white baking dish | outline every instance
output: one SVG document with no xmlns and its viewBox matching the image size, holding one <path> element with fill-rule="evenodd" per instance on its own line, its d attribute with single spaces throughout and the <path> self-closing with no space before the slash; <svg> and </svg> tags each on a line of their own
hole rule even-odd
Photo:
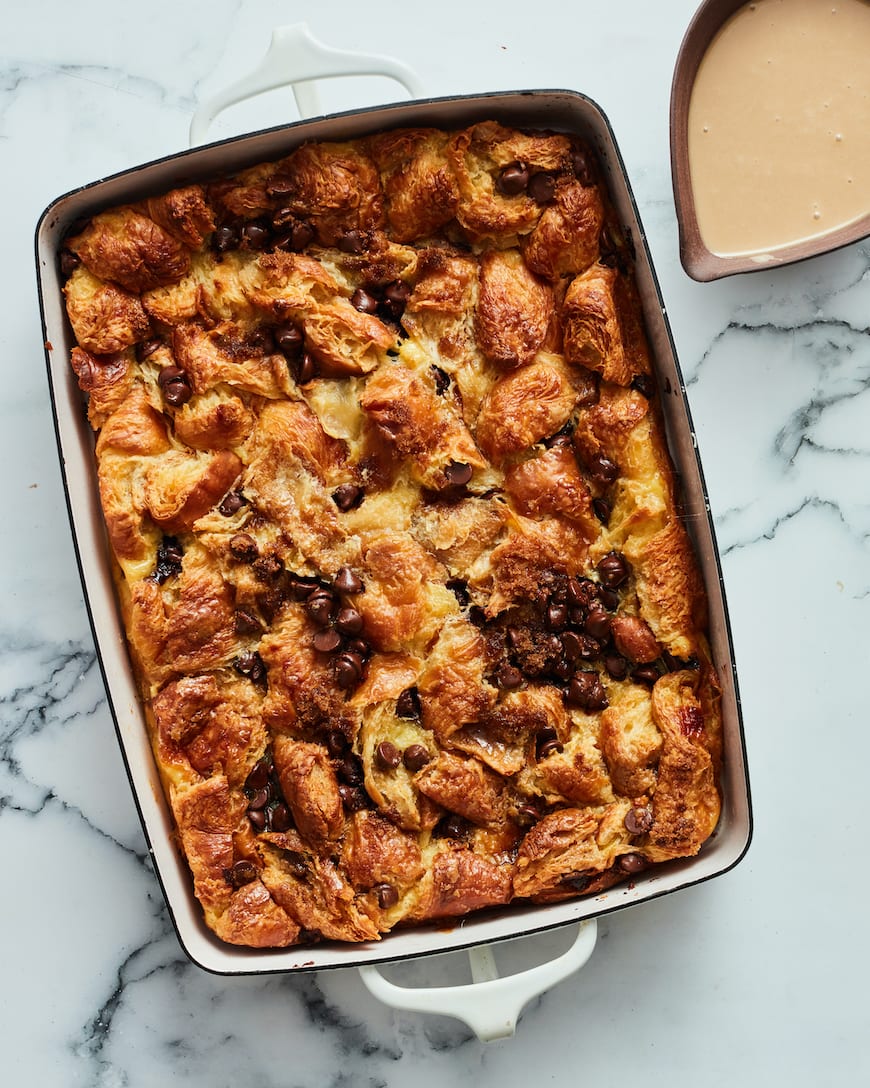
<svg viewBox="0 0 870 1088">
<path fill-rule="evenodd" d="M 157 873 L 181 944 L 188 956 L 206 970 L 229 975 L 295 971 L 365 965 L 365 983 L 384 1000 L 408 1008 L 426 1008 L 465 1018 L 483 1039 L 509 1033 L 524 1002 L 584 963 L 596 940 L 594 918 L 723 874 L 742 858 L 751 838 L 751 811 L 738 691 L 718 554 L 684 386 L 645 238 L 618 149 L 607 120 L 596 104 L 575 91 L 539 90 L 422 100 L 320 118 L 246 135 L 142 165 L 59 197 L 45 210 L 36 230 L 36 254 L 49 382 L 69 512 L 82 583 L 107 692 L 129 778 Z M 174 844 L 171 820 L 153 760 L 117 609 L 94 471 L 93 438 L 68 356 L 74 341 L 64 311 L 58 254 L 69 225 L 105 207 L 282 156 L 304 140 L 348 139 L 386 128 L 423 125 L 456 128 L 490 117 L 517 127 L 554 129 L 577 134 L 596 149 L 617 211 L 636 248 L 638 283 L 655 360 L 672 453 L 683 488 L 687 521 L 694 539 L 709 598 L 712 653 L 723 691 L 724 755 L 722 817 L 717 831 L 696 857 L 653 868 L 597 896 L 543 906 L 512 907 L 464 919 L 451 927 L 425 927 L 393 932 L 380 942 L 360 945 L 323 944 L 275 951 L 242 949 L 221 943 L 204 925 L 186 864 Z M 276 84 L 274 65 L 295 56 L 299 78 L 352 72 L 382 72 L 414 87 L 404 68 L 378 58 L 355 58 L 319 47 L 298 27 L 278 33 L 266 62 L 256 74 L 201 109 L 192 129 L 199 136 L 215 112 L 239 97 Z M 444 991 L 408 991 L 391 986 L 375 971 L 374 964 L 458 950 L 473 949 L 474 986 Z M 578 938 L 567 954 L 526 974 L 497 980 L 491 955 L 483 945 L 580 922 Z"/>
</svg>

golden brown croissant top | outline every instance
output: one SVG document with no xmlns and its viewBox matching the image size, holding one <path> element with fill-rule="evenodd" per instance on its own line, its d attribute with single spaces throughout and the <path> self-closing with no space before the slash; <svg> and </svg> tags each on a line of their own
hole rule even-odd
<svg viewBox="0 0 870 1088">
<path fill-rule="evenodd" d="M 678 508 L 631 261 L 589 149 L 569 135 L 520 131 L 485 121 L 461 131 L 401 130 L 354 141 L 304 144 L 281 160 L 100 213 L 65 242 L 66 304 L 77 343 L 71 358 L 95 432 L 98 483 L 126 629 L 157 763 L 207 924 L 227 942 L 268 948 L 324 939 L 372 941 L 393 928 L 526 900 L 548 902 L 599 891 L 656 863 L 696 853 L 718 822 L 720 735 L 717 682 L 706 651 L 704 592 Z"/>
</svg>

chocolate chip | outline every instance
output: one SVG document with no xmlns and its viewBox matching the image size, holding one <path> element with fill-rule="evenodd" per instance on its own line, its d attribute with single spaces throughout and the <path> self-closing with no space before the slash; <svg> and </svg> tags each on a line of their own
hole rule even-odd
<svg viewBox="0 0 870 1088">
<path fill-rule="evenodd" d="M 238 232 L 234 228 L 225 225 L 217 228 L 212 235 L 211 244 L 212 249 L 219 254 L 238 247 L 240 241 Z"/>
<path fill-rule="evenodd" d="M 360 680 L 362 673 L 362 662 L 358 655 L 346 653 L 336 659 L 334 669 L 335 681 L 338 687 L 345 691 L 351 688 Z"/>
<path fill-rule="evenodd" d="M 451 814 L 441 819 L 434 829 L 433 834 L 437 837 L 442 837 L 457 840 L 465 838 L 469 831 L 469 824 L 464 818 L 456 814 Z"/>
<path fill-rule="evenodd" d="M 361 811 L 369 807 L 369 799 L 364 790 L 360 787 L 354 787 L 341 783 L 343 784 L 339 784 L 338 790 L 343 804 L 346 809 L 351 812 Z"/>
<path fill-rule="evenodd" d="M 601 649 L 601 643 L 597 640 L 586 634 L 580 634 L 580 647 L 579 658 L 586 661 L 591 661 L 599 656 Z"/>
<path fill-rule="evenodd" d="M 556 178 L 554 174 L 543 171 L 532 176 L 528 184 L 528 190 L 529 196 L 539 204 L 548 204 L 554 199 L 556 186 Z"/>
<path fill-rule="evenodd" d="M 276 344 L 272 328 L 264 326 L 259 326 L 252 330 L 247 337 L 247 341 L 252 350 L 266 354 L 270 354 L 274 352 L 276 348 Z"/>
<path fill-rule="evenodd" d="M 253 881 L 257 876 L 257 870 L 252 862 L 245 860 L 240 860 L 233 865 L 231 869 L 225 869 L 223 875 L 227 883 L 234 887 L 238 888 Z"/>
<path fill-rule="evenodd" d="M 379 300 L 373 295 L 362 288 L 357 288 L 352 295 L 350 300 L 352 305 L 360 312 L 372 315 L 376 313 L 379 306 Z"/>
<path fill-rule="evenodd" d="M 266 678 L 266 667 L 259 653 L 255 651 L 245 651 L 233 661 L 233 667 L 241 674 L 257 684 L 262 683 Z"/>
<path fill-rule="evenodd" d="M 270 554 L 255 559 L 252 564 L 252 569 L 258 580 L 268 583 L 276 581 L 284 572 L 283 564 L 277 556 Z"/>
<path fill-rule="evenodd" d="M 342 594 L 357 594 L 363 591 L 364 587 L 362 580 L 347 566 L 343 566 L 338 570 L 333 583 L 335 588 Z"/>
<path fill-rule="evenodd" d="M 594 177 L 590 162 L 586 152 L 582 149 L 576 148 L 571 151 L 570 157 L 572 168 L 576 178 L 584 187 L 588 187 L 593 184 Z"/>
<path fill-rule="evenodd" d="M 292 323 L 276 326 L 273 332 L 274 340 L 277 347 L 288 359 L 296 359 L 300 355 L 304 341 L 304 334 L 299 327 Z"/>
<path fill-rule="evenodd" d="M 662 657 L 668 671 L 699 670 L 700 666 L 698 658 L 693 655 L 686 659 L 677 658 L 664 650 Z"/>
<path fill-rule="evenodd" d="M 569 660 L 563 660 L 556 663 L 552 670 L 554 676 L 563 682 L 567 682 L 573 674 L 574 670 L 574 663 Z"/>
<path fill-rule="evenodd" d="M 308 247 L 314 239 L 315 235 L 313 227 L 309 224 L 305 222 L 294 223 L 291 234 L 291 245 L 293 250 L 298 252 L 303 250 Z"/>
<path fill-rule="evenodd" d="M 247 814 L 250 822 L 255 831 L 261 831 L 265 830 L 267 823 L 267 817 L 265 812 L 261 810 L 249 810 Z"/>
<path fill-rule="evenodd" d="M 262 759 L 255 764 L 245 781 L 245 790 L 256 791 L 264 788 L 268 785 L 272 769 L 268 759 Z"/>
<path fill-rule="evenodd" d="M 617 463 L 602 454 L 598 454 L 586 459 L 586 466 L 588 474 L 592 482 L 601 488 L 607 488 L 615 481 L 619 474 L 619 467 Z"/>
<path fill-rule="evenodd" d="M 549 569 L 542 572 L 539 579 L 541 587 L 548 593 L 553 600 L 563 603 L 567 601 L 567 584 L 568 580 L 566 576 L 563 572 Z"/>
<path fill-rule="evenodd" d="M 461 607 L 466 608 L 470 603 L 471 599 L 468 590 L 467 582 L 459 578 L 455 578 L 447 581 L 445 585 L 454 595 Z"/>
<path fill-rule="evenodd" d="M 259 810 L 264 809 L 271 799 L 271 795 L 268 784 L 255 792 L 250 798 L 248 804 L 249 810 Z"/>
<path fill-rule="evenodd" d="M 603 557 L 596 567 L 601 583 L 607 588 L 614 589 L 620 586 L 628 579 L 631 569 L 629 563 L 621 553 L 613 551 Z"/>
<path fill-rule="evenodd" d="M 599 599 L 599 587 L 590 579 L 573 577 L 568 580 L 567 591 L 567 597 L 570 603 L 581 608 L 589 608 Z"/>
<path fill-rule="evenodd" d="M 496 181 L 496 188 L 503 196 L 515 196 L 525 191 L 529 183 L 529 170 L 522 162 L 515 162 L 503 167 Z"/>
<path fill-rule="evenodd" d="M 352 636 L 358 635 L 363 630 L 363 618 L 360 612 L 354 608 L 349 606 L 341 609 L 335 619 L 335 629 L 343 635 Z"/>
<path fill-rule="evenodd" d="M 563 747 L 558 738 L 558 735 L 555 729 L 551 727 L 546 727 L 538 731 L 536 738 L 536 759 L 541 760 L 546 758 L 551 754 L 562 751 Z"/>
<path fill-rule="evenodd" d="M 316 623 L 322 627 L 326 627 L 332 620 L 336 610 L 336 601 L 330 590 L 320 589 L 309 596 L 305 603 L 305 609 L 309 617 Z"/>
<path fill-rule="evenodd" d="M 614 589 L 609 588 L 602 585 L 599 589 L 599 598 L 601 603 L 608 611 L 613 612 L 617 610 L 620 598 L 618 592 Z"/>
<path fill-rule="evenodd" d="M 639 665 L 631 671 L 631 677 L 633 681 L 649 686 L 653 686 L 659 678 L 660 672 L 654 663 Z"/>
<path fill-rule="evenodd" d="M 135 349 L 137 361 L 143 362 L 163 346 L 163 342 L 159 339 L 151 338 L 147 340 L 137 343 Z"/>
<path fill-rule="evenodd" d="M 485 626 L 487 619 L 484 609 L 478 605 L 471 605 L 468 611 L 468 621 L 480 629 Z"/>
<path fill-rule="evenodd" d="M 360 254 L 366 249 L 366 237 L 362 231 L 354 229 L 350 229 L 338 238 L 336 245 L 339 250 L 348 254 Z"/>
<path fill-rule="evenodd" d="M 466 485 L 471 479 L 473 474 L 473 470 L 471 465 L 462 462 L 450 461 L 444 470 L 448 485 L 452 487 L 461 487 Z"/>
<path fill-rule="evenodd" d="M 397 321 L 401 318 L 411 294 L 411 288 L 401 280 L 396 280 L 387 285 L 384 291 L 384 299 L 383 306 L 388 315 Z"/>
<path fill-rule="evenodd" d="M 174 407 L 180 407 L 191 399 L 192 392 L 186 372 L 177 366 L 169 366 L 163 368 L 158 375 L 158 384 L 160 386 L 165 402 Z"/>
<path fill-rule="evenodd" d="M 631 388 L 639 392 L 648 400 L 654 396 L 656 387 L 655 379 L 650 374 L 640 374 L 635 376 L 631 383 Z"/>
<path fill-rule="evenodd" d="M 413 744 L 404 749 L 402 759 L 406 768 L 413 773 L 418 772 L 430 762 L 432 758 L 428 750 L 425 746 L 418 744 Z"/>
<path fill-rule="evenodd" d="M 605 709 L 609 704 L 605 689 L 597 672 L 579 670 L 572 675 L 566 696 L 567 704 L 589 711 L 597 711 Z"/>
<path fill-rule="evenodd" d="M 364 495 L 364 490 L 360 487 L 351 483 L 345 483 L 338 486 L 332 494 L 332 498 L 338 508 L 343 512 L 347 512 L 360 504 Z"/>
<path fill-rule="evenodd" d="M 297 879 L 302 880 L 307 880 L 310 874 L 310 867 L 309 862 L 305 855 L 297 851 L 288 851 L 283 855 L 291 874 Z"/>
<path fill-rule="evenodd" d="M 628 663 L 626 659 L 618 654 L 613 653 L 605 656 L 604 661 L 604 666 L 609 676 L 615 680 L 624 680 L 628 673 Z"/>
<path fill-rule="evenodd" d="M 163 397 L 165 402 L 169 405 L 176 408 L 181 407 L 189 401 L 192 396 L 192 391 L 187 381 L 178 381 L 168 382 L 163 388 Z"/>
<path fill-rule="evenodd" d="M 241 233 L 241 242 L 244 247 L 253 250 L 260 250 L 265 249 L 269 241 L 270 233 L 265 224 L 259 221 L 253 221 L 245 224 Z"/>
<path fill-rule="evenodd" d="M 631 835 L 641 835 L 649 832 L 653 825 L 653 815 L 650 807 L 637 807 L 629 810 L 624 819 L 624 825 Z"/>
<path fill-rule="evenodd" d="M 523 676 L 519 669 L 509 665 L 503 665 L 499 670 L 497 674 L 497 680 L 498 686 L 504 690 L 510 691 L 518 689 L 523 684 Z"/>
<path fill-rule="evenodd" d="M 321 583 L 314 577 L 290 573 L 286 583 L 286 588 L 289 595 L 296 601 L 303 601 L 315 591 L 321 587 Z"/>
<path fill-rule="evenodd" d="M 187 373 L 181 368 L 175 365 L 171 365 L 162 368 L 157 377 L 158 384 L 162 389 L 168 384 L 175 381 L 187 381 Z"/>
<path fill-rule="evenodd" d="M 561 631 L 567 626 L 569 614 L 568 609 L 564 604 L 551 603 L 546 610 L 546 619 L 547 627 L 552 631 Z"/>
<path fill-rule="evenodd" d="M 284 204 L 280 206 L 272 212 L 271 220 L 273 227 L 282 228 L 292 227 L 292 224 L 296 221 L 293 206 Z M 272 191 L 268 186 L 267 191 L 274 196 L 289 195 L 288 192 L 281 193 Z M 289 236 L 289 231 L 284 232 Z"/>
<path fill-rule="evenodd" d="M 233 535 L 229 542 L 229 550 L 231 554 L 237 561 L 250 563 L 257 558 L 259 553 L 257 544 L 253 537 L 244 532 L 240 532 Z"/>
<path fill-rule="evenodd" d="M 560 637 L 555 634 L 551 634 L 544 637 L 540 645 L 541 651 L 550 658 L 559 657 L 562 653 L 562 643 Z"/>
<path fill-rule="evenodd" d="M 317 366 L 314 357 L 307 351 L 303 353 L 299 369 L 298 380 L 299 384 L 306 384 L 312 380 L 317 376 Z"/>
<path fill-rule="evenodd" d="M 561 637 L 562 645 L 565 656 L 571 661 L 579 659 L 583 654 L 585 644 L 580 635 L 573 631 L 566 631 Z"/>
<path fill-rule="evenodd" d="M 342 639 L 339 633 L 335 630 L 331 628 L 325 628 L 314 635 L 312 641 L 315 650 L 322 653 L 331 653 L 338 649 L 341 645 Z"/>
<path fill-rule="evenodd" d="M 152 577 L 158 584 L 162 584 L 170 577 L 180 574 L 182 569 L 183 549 L 176 537 L 165 536 L 157 547 L 155 569 Z"/>
<path fill-rule="evenodd" d="M 80 258 L 69 249 L 63 249 L 60 254 L 60 266 L 61 274 L 65 277 L 69 277 L 81 263 Z"/>
<path fill-rule="evenodd" d="M 293 822 L 292 815 L 288 806 L 284 802 L 279 802 L 270 811 L 270 824 L 273 831 L 280 832 L 285 832 L 291 828 Z"/>
<path fill-rule="evenodd" d="M 388 909 L 398 903 L 399 897 L 398 893 L 395 888 L 386 883 L 375 885 L 374 891 L 376 895 L 378 906 L 382 909 Z"/>
<path fill-rule="evenodd" d="M 649 864 L 648 860 L 641 854 L 633 852 L 621 855 L 617 861 L 617 868 L 621 871 L 628 874 L 636 874 L 646 869 Z"/>
<path fill-rule="evenodd" d="M 353 753 L 348 753 L 341 761 L 336 769 L 339 778 L 348 785 L 355 786 L 362 784 L 364 780 L 364 771 L 361 763 L 357 756 Z"/>
<path fill-rule="evenodd" d="M 258 617 L 251 610 L 244 608 L 237 608 L 234 613 L 234 629 L 237 634 L 244 635 L 250 635 L 262 633 L 263 629 L 263 625 Z"/>
<path fill-rule="evenodd" d="M 597 498 L 592 500 L 592 508 L 595 515 L 602 524 L 608 526 L 611 513 L 611 506 L 607 501 L 601 498 Z"/>
<path fill-rule="evenodd" d="M 435 383 L 436 392 L 439 396 L 443 396 L 450 387 L 451 379 L 449 375 L 442 369 L 435 365 L 429 367 Z"/>
<path fill-rule="evenodd" d="M 229 517 L 233 515 L 245 505 L 247 501 L 240 491 L 231 491 L 226 494 L 223 499 L 218 508 L 219 512 L 225 517 Z"/>
<path fill-rule="evenodd" d="M 608 638 L 611 628 L 611 616 L 600 606 L 594 607 L 588 613 L 584 626 L 584 632 L 591 637 L 600 641 L 604 641 Z"/>
<path fill-rule="evenodd" d="M 297 187 L 294 181 L 285 175 L 283 176 L 277 172 L 266 182 L 266 191 L 269 196 L 280 198 L 295 195 Z"/>
<path fill-rule="evenodd" d="M 378 764 L 382 769 L 393 769 L 399 766 L 402 761 L 402 754 L 398 748 L 389 741 L 382 741 L 377 747 L 375 751 L 375 757 Z"/>
<path fill-rule="evenodd" d="M 329 753 L 332 757 L 337 758 L 343 756 L 347 750 L 349 743 L 345 735 L 340 730 L 334 729 L 327 732 L 326 739 L 326 746 Z"/>
<path fill-rule="evenodd" d="M 365 641 L 357 638 L 348 640 L 345 646 L 346 651 L 359 657 L 361 661 L 367 660 L 371 653 L 371 649 Z"/>
<path fill-rule="evenodd" d="M 406 689 L 399 695 L 396 705 L 396 716 L 403 719 L 419 719 L 421 712 L 421 708 L 418 690 L 415 686 Z"/>
<path fill-rule="evenodd" d="M 593 875 L 589 873 L 576 873 L 564 876 L 559 880 L 560 885 L 577 893 L 583 892 L 588 888 L 592 881 Z"/>
</svg>

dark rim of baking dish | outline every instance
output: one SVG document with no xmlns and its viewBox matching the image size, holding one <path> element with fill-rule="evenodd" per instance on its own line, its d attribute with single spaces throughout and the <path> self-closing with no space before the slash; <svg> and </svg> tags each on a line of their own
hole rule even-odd
<svg viewBox="0 0 870 1088">
<path fill-rule="evenodd" d="M 154 854 L 151 839 L 130 768 L 108 680 L 90 600 L 76 531 L 63 451 L 54 386 L 43 295 L 39 236 L 44 222 L 66 199 L 166 162 L 190 160 L 206 150 L 233 145 L 261 136 L 297 130 L 323 122 L 379 115 L 378 129 L 388 128 L 391 114 L 422 113 L 428 108 L 459 102 L 469 106 L 499 101 L 499 112 L 511 112 L 507 99 L 562 95 L 583 101 L 598 114 L 608 134 L 639 231 L 638 241 L 644 252 L 676 372 L 683 407 L 693 442 L 693 451 L 702 492 L 712 548 L 712 557 L 719 585 L 737 718 L 737 731 L 745 773 L 742 780 L 747 806 L 747 828 L 745 841 L 737 857 L 721 870 L 699 877 L 689 877 L 673 887 L 645 895 L 639 902 L 617 903 L 578 917 L 540 924 L 500 936 L 471 939 L 457 948 L 429 949 L 403 954 L 395 962 L 404 962 L 522 938 L 559 929 L 587 919 L 602 917 L 720 877 L 734 869 L 744 859 L 753 839 L 754 823 L 743 718 L 730 620 L 717 540 L 685 385 L 659 283 L 628 174 L 609 119 L 595 100 L 575 90 L 542 88 L 427 98 L 339 112 L 248 132 L 150 160 L 73 189 L 54 199 L 38 218 L 34 240 L 38 298 L 54 431 L 69 526 L 95 653 L 131 793 L 156 877 L 179 945 L 192 964 L 211 974 L 225 977 L 295 973 L 383 964 L 389 961 L 383 956 L 358 955 L 352 963 L 324 965 L 302 963 L 294 966 L 257 967 L 222 970 L 203 964 L 192 954 L 184 940 Z M 287 955 L 292 949 L 274 949 L 274 955 Z M 574 901 L 579 911 L 587 900 L 581 898 Z M 236 949 L 241 959 L 247 951 L 273 951 Z M 490 912 L 478 912 L 475 917 L 486 917 Z M 465 919 L 456 919 L 455 926 L 460 927 Z M 685 864 L 687 859 L 681 859 L 674 864 Z"/>
</svg>

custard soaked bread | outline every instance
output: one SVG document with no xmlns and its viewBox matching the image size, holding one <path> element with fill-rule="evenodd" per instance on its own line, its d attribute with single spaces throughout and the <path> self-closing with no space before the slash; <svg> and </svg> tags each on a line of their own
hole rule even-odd
<svg viewBox="0 0 870 1088">
<path fill-rule="evenodd" d="M 394 928 L 524 901 L 547 902 L 597 892 L 659 862 L 696 853 L 719 819 L 720 698 L 705 639 L 705 601 L 692 550 L 681 522 L 627 242 L 622 238 L 588 149 L 565 135 L 513 131 L 488 121 L 459 132 L 405 129 L 350 143 L 305 143 L 283 160 L 99 214 L 65 241 L 66 304 L 77 342 L 71 359 L 95 430 L 98 481 L 129 645 L 166 794 L 207 924 L 226 942 L 267 948 L 317 940 L 368 941 Z"/>
</svg>

